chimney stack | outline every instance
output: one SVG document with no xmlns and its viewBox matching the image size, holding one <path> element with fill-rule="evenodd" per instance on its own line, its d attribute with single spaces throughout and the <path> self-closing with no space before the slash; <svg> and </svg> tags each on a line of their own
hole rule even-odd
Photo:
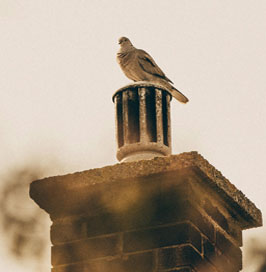
<svg viewBox="0 0 266 272">
<path fill-rule="evenodd" d="M 262 226 L 261 212 L 249 199 L 197 152 L 189 152 L 171 156 L 170 109 L 171 95 L 162 87 L 149 83 L 138 82 L 120 89 L 113 95 L 116 111 L 117 149 L 117 158 L 124 163 L 67 175 L 51 177 L 32 182 L 30 188 L 30 197 L 49 214 L 52 221 L 51 231 L 52 255 L 52 272 L 167 272 L 171 271 L 186 272 L 239 272 L 242 268 L 242 230 Z"/>
</svg>

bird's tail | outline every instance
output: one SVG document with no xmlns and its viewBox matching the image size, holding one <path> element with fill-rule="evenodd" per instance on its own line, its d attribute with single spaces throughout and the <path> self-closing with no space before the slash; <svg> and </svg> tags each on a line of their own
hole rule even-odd
<svg viewBox="0 0 266 272">
<path fill-rule="evenodd" d="M 172 96 L 180 102 L 182 103 L 186 103 L 190 100 L 178 90 L 174 87 L 168 82 L 164 80 L 159 80 L 161 81 L 153 81 L 156 83 L 164 87 L 170 92 Z"/>
<path fill-rule="evenodd" d="M 189 100 L 188 98 L 175 88 L 172 86 L 171 85 L 171 89 L 170 91 L 173 97 L 179 101 L 179 102 L 183 103 L 187 103 Z"/>
</svg>

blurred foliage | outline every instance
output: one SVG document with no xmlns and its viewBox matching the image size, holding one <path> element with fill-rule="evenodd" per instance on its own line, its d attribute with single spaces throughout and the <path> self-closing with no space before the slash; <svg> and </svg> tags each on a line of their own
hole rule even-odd
<svg viewBox="0 0 266 272">
<path fill-rule="evenodd" d="M 7 246 L 8 253 L 18 261 L 34 261 L 39 263 L 43 262 L 47 252 L 49 244 L 49 239 L 48 232 L 49 228 L 47 224 L 48 220 L 47 214 L 38 207 L 29 197 L 29 183 L 43 176 L 43 170 L 38 167 L 24 167 L 7 173 L 2 180 L 0 204 L 1 208 L 0 221 L 0 226 L 4 235 L 5 243 Z"/>
</svg>

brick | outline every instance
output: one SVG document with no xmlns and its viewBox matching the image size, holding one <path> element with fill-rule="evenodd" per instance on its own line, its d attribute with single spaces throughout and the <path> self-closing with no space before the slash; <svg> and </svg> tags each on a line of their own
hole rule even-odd
<svg viewBox="0 0 266 272">
<path fill-rule="evenodd" d="M 86 238 L 86 231 L 85 226 L 84 219 L 79 219 L 81 220 L 73 220 L 72 222 L 64 223 L 53 223 L 51 227 L 50 234 L 51 241 L 53 245 L 69 242 L 82 239 L 82 238 Z"/>
<path fill-rule="evenodd" d="M 125 256 L 111 260 L 100 260 L 94 261 L 90 263 L 75 264 L 59 267 L 53 268 L 51 272 L 134 272 L 138 271 L 139 272 L 143 272 L 154 271 L 154 264 L 155 266 L 154 256 L 152 252 L 145 252 L 143 253 Z"/>
<path fill-rule="evenodd" d="M 189 245 L 185 245 L 185 246 L 172 248 L 168 248 L 160 249 L 159 252 L 159 267 L 161 270 L 181 267 L 188 266 L 196 266 L 202 262 L 202 258 L 198 251 L 193 248 L 193 247 Z"/>
<path fill-rule="evenodd" d="M 214 226 L 210 221 L 208 218 L 201 214 L 201 212 L 196 209 L 191 207 L 190 209 L 190 213 L 188 217 L 188 221 L 189 219 L 194 225 L 198 227 L 203 234 L 211 241 L 214 242 L 215 240 L 215 230 Z"/>
<path fill-rule="evenodd" d="M 217 231 L 216 236 L 216 245 L 227 258 L 240 270 L 242 269 L 242 252 L 239 247 L 237 247 L 233 244 L 221 233 Z"/>
<path fill-rule="evenodd" d="M 160 271 L 175 272 L 195 272 L 195 271 L 192 267 L 188 266 L 184 267 L 168 270 L 170 269 L 164 270 L 158 270 Z"/>
<path fill-rule="evenodd" d="M 241 247 L 243 244 L 242 229 L 241 231 L 240 227 L 235 224 L 230 224 L 229 227 L 228 233 L 232 239 L 232 243 L 233 241 L 237 246 Z"/>
<path fill-rule="evenodd" d="M 203 261 L 196 266 L 195 267 L 196 271 L 199 272 L 218 272 L 218 271 L 214 265 L 204 259 L 203 260 Z M 223 272 L 225 272 L 224 270 Z"/>
<path fill-rule="evenodd" d="M 61 245 L 53 246 L 52 249 L 52 265 L 70 264 L 71 263 L 102 257 L 109 256 L 113 256 L 119 253 L 120 247 L 120 240 L 118 236 L 110 236 L 108 237 L 103 237 L 83 240 L 71 243 Z"/>
<path fill-rule="evenodd" d="M 228 255 L 228 253 L 225 254 L 218 250 L 215 245 L 214 245 L 207 239 L 206 238 L 203 242 L 203 246 L 204 258 L 210 262 L 217 270 L 217 271 L 222 272 L 226 271 L 227 272 L 235 272 L 240 270 L 241 269 L 237 260 L 237 262 L 231 260 L 230 262 L 229 258 L 225 255 Z"/>
<path fill-rule="evenodd" d="M 203 244 L 203 253 L 205 258 L 206 258 L 210 261 L 216 257 L 216 252 L 215 247 L 208 239 L 204 239 Z"/>
<path fill-rule="evenodd" d="M 237 272 L 241 270 L 236 264 L 231 262 L 226 256 L 217 250 L 215 257 L 211 259 L 212 264 L 216 267 L 217 271 L 222 272 Z"/>
<path fill-rule="evenodd" d="M 220 212 L 218 208 L 213 206 L 209 200 L 205 200 L 204 208 L 207 213 L 214 221 L 218 223 L 218 225 L 226 231 L 230 230 L 229 229 L 228 223 L 227 220 L 224 215 Z"/>
<path fill-rule="evenodd" d="M 192 223 L 183 223 L 175 225 L 149 229 L 136 231 L 128 232 L 124 234 L 124 249 L 123 247 L 124 252 L 131 252 L 150 249 L 163 247 L 176 245 L 180 245 L 186 243 L 190 243 L 201 252 L 201 235 L 199 231 L 193 227 Z"/>
<path fill-rule="evenodd" d="M 159 252 L 159 271 L 184 271 L 188 271 L 209 272 L 217 272 L 216 268 L 209 262 L 204 259 L 193 247 L 189 245 L 178 247 L 161 249 Z"/>
<path fill-rule="evenodd" d="M 99 235 L 103 235 L 118 232 L 122 230 L 122 225 L 120 224 L 121 222 L 118 216 L 115 214 L 104 212 L 96 216 L 87 218 L 86 221 L 86 233 L 87 237 L 91 237 Z"/>
<path fill-rule="evenodd" d="M 158 270 L 160 271 L 175 272 L 195 272 L 195 270 L 188 266 L 184 267 L 175 269 L 168 270 L 170 269 L 164 270 Z"/>
<path fill-rule="evenodd" d="M 239 246 L 242 246 L 243 241 L 242 240 L 242 232 L 239 226 L 238 226 L 233 223 L 235 219 L 230 212 L 229 212 L 231 220 L 227 220 L 225 216 L 220 212 L 218 208 L 213 206 L 209 200 L 205 200 L 204 208 L 207 213 L 217 224 L 231 236 L 234 243 Z M 213 241 L 212 239 L 209 240 Z"/>
<path fill-rule="evenodd" d="M 81 219 L 74 219 L 71 221 L 66 223 L 62 222 L 57 223 L 58 219 L 51 227 L 51 232 L 50 236 L 53 245 L 56 245 L 77 240 L 84 238 L 109 234 L 121 231 L 122 227 L 120 218 L 116 215 L 105 211 L 106 212 L 99 212 L 99 214 L 95 216 L 86 216 L 84 215 L 79 218 Z"/>
</svg>

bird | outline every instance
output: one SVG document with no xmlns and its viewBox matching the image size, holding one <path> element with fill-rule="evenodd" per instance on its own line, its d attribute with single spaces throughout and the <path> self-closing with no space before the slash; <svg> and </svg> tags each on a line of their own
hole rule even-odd
<svg viewBox="0 0 266 272">
<path fill-rule="evenodd" d="M 117 61 L 125 75 L 130 79 L 134 81 L 144 81 L 153 82 L 158 84 L 166 88 L 170 92 L 173 97 L 182 103 L 186 103 L 190 100 L 172 85 L 173 83 L 164 73 L 155 62 L 154 60 L 148 53 L 141 49 L 134 47 L 130 40 L 126 37 L 121 37 L 118 41 L 120 48 L 117 54 Z"/>
</svg>

